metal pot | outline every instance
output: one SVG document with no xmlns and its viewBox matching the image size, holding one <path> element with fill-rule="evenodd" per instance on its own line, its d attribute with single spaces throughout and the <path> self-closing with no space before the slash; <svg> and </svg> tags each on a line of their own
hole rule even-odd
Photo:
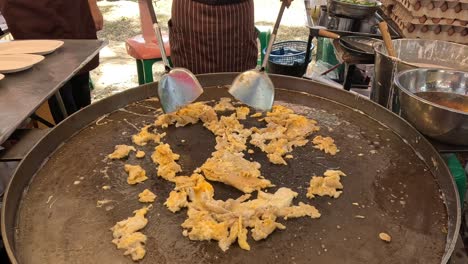
<svg viewBox="0 0 468 264">
<path fill-rule="evenodd" d="M 376 1 L 376 5 L 372 6 L 355 4 L 343 2 L 338 0 L 329 0 L 329 12 L 334 13 L 332 14 L 348 17 L 348 18 L 361 19 L 372 16 L 382 4 Z"/>
<path fill-rule="evenodd" d="M 451 144 L 460 145 L 468 145 L 468 111 L 459 110 L 445 106 L 449 103 L 460 108 L 468 109 L 468 76 L 468 72 L 464 72 L 433 69 L 414 69 L 399 73 L 395 78 L 395 84 L 398 88 L 401 115 L 423 134 L 440 141 Z"/>
<path fill-rule="evenodd" d="M 374 75 L 371 94 L 371 99 L 383 106 L 393 110 L 394 112 L 398 112 L 398 103 L 394 96 L 392 85 L 395 75 L 402 71 L 418 68 L 446 68 L 463 71 L 468 71 L 468 46 L 442 41 L 415 39 L 400 39 L 392 41 L 396 54 L 396 58 L 391 58 L 386 52 L 385 45 L 382 43 L 374 45 L 375 53 L 375 60 Z"/>
</svg>

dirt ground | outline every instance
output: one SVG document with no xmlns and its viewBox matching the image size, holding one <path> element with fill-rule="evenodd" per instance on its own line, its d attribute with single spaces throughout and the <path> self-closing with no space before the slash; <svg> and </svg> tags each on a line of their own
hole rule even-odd
<svg viewBox="0 0 468 264">
<path fill-rule="evenodd" d="M 98 100 L 138 85 L 135 60 L 127 54 L 125 47 L 125 40 L 141 33 L 138 5 L 136 1 L 101 1 L 98 3 L 104 17 L 104 29 L 98 33 L 99 37 L 109 40 L 108 46 L 103 49 L 100 54 L 100 58 L 101 62 L 100 66 L 91 73 L 92 78 L 95 88 L 93 91 L 93 100 Z M 304 2 L 299 0 L 294 1 L 289 9 L 285 11 L 278 34 L 277 41 L 288 40 L 306 40 L 308 32 L 305 27 L 306 21 Z M 255 15 L 256 25 L 264 25 L 273 26 L 280 6 L 280 1 L 270 0 L 254 0 L 255 6 Z M 158 18 L 163 30 L 167 30 L 167 22 L 170 17 L 172 0 L 161 0 L 157 1 L 153 1 Z M 164 69 L 161 63 L 154 65 L 154 70 L 158 75 L 162 74 Z"/>
</svg>

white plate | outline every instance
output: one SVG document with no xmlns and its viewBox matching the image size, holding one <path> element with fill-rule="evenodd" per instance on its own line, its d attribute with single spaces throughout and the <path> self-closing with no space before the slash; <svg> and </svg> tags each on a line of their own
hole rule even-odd
<svg viewBox="0 0 468 264">
<path fill-rule="evenodd" d="M 34 65 L 40 62 L 44 59 L 44 56 L 31 54 L 16 54 L 14 55 L 0 55 L 0 73 L 11 73 L 25 70 L 30 68 Z"/>
<path fill-rule="evenodd" d="M 1 42 L 0 45 L 0 54 L 35 54 L 44 55 L 49 54 L 53 52 L 62 46 L 65 42 L 58 40 L 13 40 L 15 41 Z"/>
<path fill-rule="evenodd" d="M 5 76 L 4 75 L 0 73 L 0 80 L 4 79 Z"/>
</svg>

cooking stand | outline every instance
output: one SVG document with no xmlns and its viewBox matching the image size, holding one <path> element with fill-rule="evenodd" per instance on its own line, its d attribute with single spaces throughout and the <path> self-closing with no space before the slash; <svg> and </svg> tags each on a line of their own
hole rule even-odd
<svg viewBox="0 0 468 264">
<path fill-rule="evenodd" d="M 333 14 L 328 14 L 326 6 L 321 6 L 321 15 L 317 22 L 310 18 L 307 11 L 307 18 L 309 31 L 308 46 L 307 51 L 309 49 L 313 39 L 319 37 L 318 32 L 318 28 L 323 28 L 329 31 L 337 34 L 341 36 L 360 36 L 381 39 L 381 35 L 376 33 L 377 26 L 378 22 L 385 21 L 389 24 L 389 30 L 393 39 L 401 38 L 401 33 L 393 22 L 380 11 L 376 12 L 374 17 L 362 20 L 351 19 L 337 16 Z M 343 88 L 349 91 L 352 87 L 352 78 L 357 64 L 374 64 L 374 56 L 363 56 L 344 50 L 337 41 L 333 41 L 334 50 L 336 57 L 340 64 L 344 64 Z M 306 55 L 306 60 L 309 58 L 307 53 Z"/>
</svg>

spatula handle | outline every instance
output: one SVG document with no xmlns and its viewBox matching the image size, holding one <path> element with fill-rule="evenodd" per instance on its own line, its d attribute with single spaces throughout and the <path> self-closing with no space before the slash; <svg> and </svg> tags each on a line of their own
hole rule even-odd
<svg viewBox="0 0 468 264">
<path fill-rule="evenodd" d="M 165 66 L 166 71 L 167 73 L 170 69 L 170 65 L 165 51 L 164 44 L 162 36 L 161 30 L 157 21 L 157 17 L 156 20 L 153 26 L 154 26 L 155 31 L 158 43 L 158 46 L 160 50 L 163 61 Z M 155 16 L 156 18 L 156 14 L 155 12 Z"/>
<path fill-rule="evenodd" d="M 318 32 L 318 34 L 319 36 L 333 39 L 337 39 L 340 38 L 340 35 L 337 34 L 323 29 L 319 29 Z"/>
<path fill-rule="evenodd" d="M 389 32 L 387 23 L 384 21 L 383 21 L 378 24 L 378 25 L 381 32 L 384 43 L 386 47 L 387 53 L 392 57 L 396 57 L 396 54 L 394 50 L 393 45 L 390 34 Z"/>
<path fill-rule="evenodd" d="M 270 54 L 271 52 L 272 46 L 275 41 L 277 32 L 286 6 L 285 2 L 283 1 L 273 30 L 272 34 L 271 34 L 267 49 L 265 54 L 261 69 L 262 72 L 265 68 L 269 59 Z"/>
</svg>

